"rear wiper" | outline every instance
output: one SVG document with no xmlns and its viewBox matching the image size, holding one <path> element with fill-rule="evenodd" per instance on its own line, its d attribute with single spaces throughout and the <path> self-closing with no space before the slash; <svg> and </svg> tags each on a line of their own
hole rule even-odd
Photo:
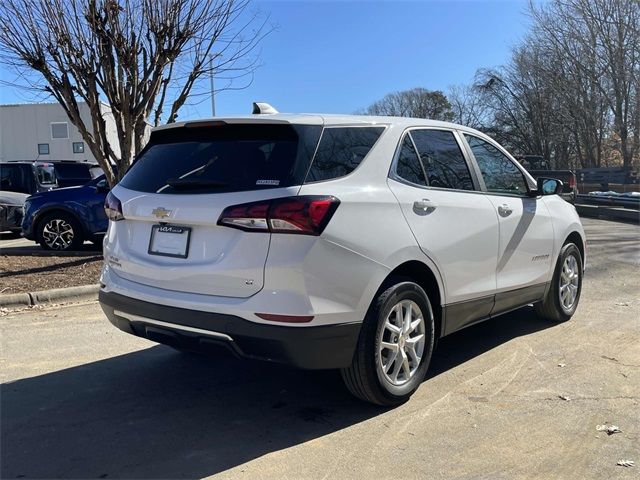
<svg viewBox="0 0 640 480">
<path fill-rule="evenodd" d="M 207 188 L 205 187 L 214 188 L 220 188 L 228 186 L 228 183 L 220 181 L 195 178 L 173 178 L 166 181 L 166 186 L 158 191 L 162 190 L 168 186 L 177 189 L 190 189 Z"/>
</svg>

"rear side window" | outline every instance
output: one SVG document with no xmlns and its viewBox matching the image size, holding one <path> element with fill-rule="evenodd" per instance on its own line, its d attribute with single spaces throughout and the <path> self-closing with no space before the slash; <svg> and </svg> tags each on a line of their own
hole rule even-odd
<svg viewBox="0 0 640 480">
<path fill-rule="evenodd" d="M 426 182 L 424 172 L 422 166 L 409 135 L 405 135 L 396 167 L 396 175 L 408 182 L 422 186 L 426 186 Z"/>
<path fill-rule="evenodd" d="M 384 130 L 384 127 L 329 127 L 324 129 L 315 157 L 308 174 L 305 183 L 329 180 L 345 176 L 357 168 L 376 142 Z"/>
<path fill-rule="evenodd" d="M 210 193 L 277 188 L 302 184 L 321 133 L 321 126 L 258 124 L 242 124 L 179 128 L 152 133 L 149 144 L 133 164 L 120 183 L 123 187 L 141 192 L 174 194 L 191 193 Z"/>
<path fill-rule="evenodd" d="M 429 186 L 433 187 L 463 190 L 475 190 L 467 163 L 453 133 L 449 131 L 426 129 L 411 130 L 411 134 L 426 172 Z"/>
</svg>

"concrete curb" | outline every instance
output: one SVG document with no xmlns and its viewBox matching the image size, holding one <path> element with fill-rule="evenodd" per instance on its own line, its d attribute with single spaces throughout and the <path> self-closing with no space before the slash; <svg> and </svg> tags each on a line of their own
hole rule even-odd
<svg viewBox="0 0 640 480">
<path fill-rule="evenodd" d="M 73 287 L 53 289 L 26 293 L 10 294 L 0 295 L 0 308 L 21 308 L 49 303 L 78 302 L 83 301 L 96 300 L 99 289 L 98 283 L 93 285 L 85 285 Z"/>
</svg>

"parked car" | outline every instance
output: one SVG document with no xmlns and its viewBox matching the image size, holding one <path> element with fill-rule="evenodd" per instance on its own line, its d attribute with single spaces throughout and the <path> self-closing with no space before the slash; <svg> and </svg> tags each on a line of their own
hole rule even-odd
<svg viewBox="0 0 640 480">
<path fill-rule="evenodd" d="M 563 187 L 560 196 L 571 204 L 575 204 L 578 192 L 576 177 L 575 171 L 566 169 L 555 170 L 551 168 L 549 163 L 542 156 L 532 155 L 526 155 L 519 158 L 520 162 L 535 179 L 540 177 L 545 178 L 554 178 L 563 181 Z"/>
<path fill-rule="evenodd" d="M 24 203 L 28 195 L 21 193 L 0 191 L 0 232 L 4 232 L 9 231 L 17 235 L 19 235 L 21 231 L 21 224 L 24 213 Z"/>
<path fill-rule="evenodd" d="M 93 164 L 70 161 L 25 161 L 15 162 L 0 162 L 0 190 L 31 194 L 48 191 L 57 188 L 79 185 L 83 185 L 92 179 L 90 170 Z"/>
<path fill-rule="evenodd" d="M 280 114 L 275 113 L 200 121 L 189 121 L 156 128 L 143 152 L 107 197 L 105 206 L 110 222 L 104 245 L 105 265 L 101 276 L 100 303 L 108 319 L 122 331 L 181 349 L 203 351 L 220 344 L 242 357 L 274 361 L 308 369 L 340 369 L 346 386 L 357 397 L 379 405 L 395 405 L 408 399 L 424 379 L 437 339 L 463 328 L 532 303 L 541 316 L 555 322 L 567 321 L 575 313 L 580 296 L 585 254 L 585 236 L 575 208 L 557 195 L 562 183 L 552 178 L 535 181 L 505 149 L 483 133 L 455 124 L 411 118 Z"/>
<path fill-rule="evenodd" d="M 87 240 L 97 243 L 101 241 L 108 226 L 108 221 L 104 209 L 104 202 L 109 189 L 105 176 L 103 175 L 94 179 L 82 186 L 62 188 L 36 194 L 28 197 L 25 203 L 25 212 L 22 224 L 23 237 L 39 242 L 43 249 L 64 251 L 78 249 Z"/>
</svg>

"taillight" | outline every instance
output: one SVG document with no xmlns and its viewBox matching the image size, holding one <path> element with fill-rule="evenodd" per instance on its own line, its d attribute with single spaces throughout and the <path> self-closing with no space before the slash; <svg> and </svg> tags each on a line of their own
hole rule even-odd
<svg viewBox="0 0 640 480">
<path fill-rule="evenodd" d="M 111 192 L 109 192 L 105 199 L 104 207 L 107 218 L 112 221 L 119 221 L 124 219 L 121 203 L 119 199 Z"/>
<path fill-rule="evenodd" d="M 217 224 L 249 231 L 267 231 L 273 233 L 287 233 L 313 235 L 320 235 L 328 223 L 340 203 L 338 199 L 332 196 L 296 196 L 230 206 L 223 211 Z"/>
<path fill-rule="evenodd" d="M 569 177 L 568 186 L 572 189 L 574 189 L 576 185 L 576 178 L 575 174 L 571 173 Z"/>
</svg>

